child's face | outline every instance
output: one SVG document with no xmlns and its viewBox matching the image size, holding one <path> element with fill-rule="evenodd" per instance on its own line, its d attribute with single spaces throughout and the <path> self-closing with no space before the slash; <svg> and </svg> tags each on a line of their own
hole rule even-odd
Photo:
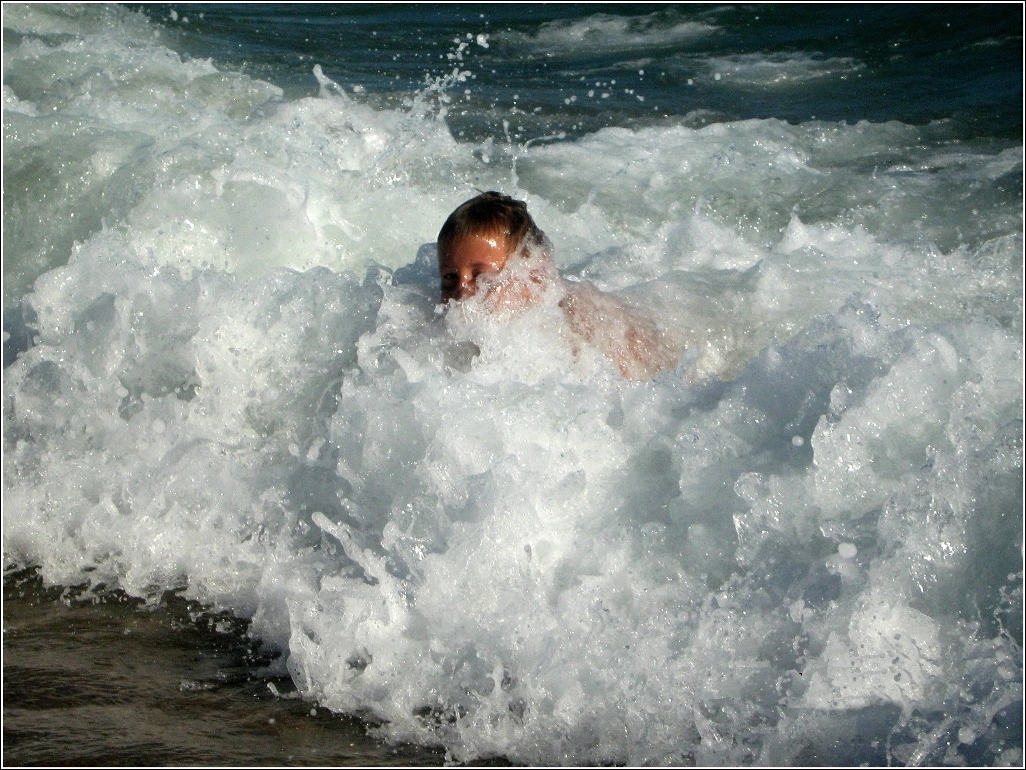
<svg viewBox="0 0 1026 770">
<path fill-rule="evenodd" d="M 477 290 L 477 281 L 480 276 L 494 276 L 504 268 L 509 256 L 509 248 L 508 239 L 500 235 L 495 236 L 474 234 L 463 237 L 453 243 L 448 254 L 439 254 L 439 266 L 441 281 L 441 302 L 447 302 L 451 299 L 461 300 L 474 296 Z"/>
</svg>

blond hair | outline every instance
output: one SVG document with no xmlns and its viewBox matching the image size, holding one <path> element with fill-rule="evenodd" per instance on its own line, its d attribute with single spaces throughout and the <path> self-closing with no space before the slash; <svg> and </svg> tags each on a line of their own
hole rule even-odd
<svg viewBox="0 0 1026 770">
<path fill-rule="evenodd" d="M 449 215 L 438 234 L 437 245 L 439 256 L 448 255 L 456 242 L 465 237 L 473 235 L 503 237 L 508 245 L 510 255 L 525 241 L 531 244 L 544 245 L 547 239 L 529 214 L 525 203 L 495 191 L 484 192 L 460 205 Z"/>
</svg>

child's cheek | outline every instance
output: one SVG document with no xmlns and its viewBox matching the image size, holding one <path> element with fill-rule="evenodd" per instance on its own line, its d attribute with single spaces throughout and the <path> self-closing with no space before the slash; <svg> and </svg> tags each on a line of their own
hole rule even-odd
<svg viewBox="0 0 1026 770">
<path fill-rule="evenodd" d="M 496 275 L 492 275 L 482 281 L 479 287 L 483 294 L 483 305 L 492 312 L 512 312 L 525 309 L 540 301 L 548 287 L 559 281 L 558 273 L 553 266 L 543 264 L 525 269 L 518 265 L 512 270 L 506 270 Z"/>
<path fill-rule="evenodd" d="M 523 309 L 537 299 L 537 292 L 529 285 L 519 280 L 513 279 L 508 279 L 492 285 L 487 291 L 485 298 L 488 308 L 494 311 L 511 311 Z"/>
</svg>

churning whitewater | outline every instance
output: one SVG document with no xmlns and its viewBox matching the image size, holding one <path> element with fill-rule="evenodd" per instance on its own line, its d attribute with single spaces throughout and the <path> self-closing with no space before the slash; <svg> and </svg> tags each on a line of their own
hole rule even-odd
<svg viewBox="0 0 1026 770">
<path fill-rule="evenodd" d="M 506 46 L 540 57 L 589 44 L 610 51 L 691 45 L 718 30 L 714 18 L 630 27 L 605 14 L 506 35 L 469 24 L 442 71 L 388 105 L 308 64 L 312 93 L 300 95 L 213 61 L 176 54 L 173 35 L 125 8 L 5 6 L 4 155 L 4 567 L 37 566 L 45 582 L 156 598 L 168 590 L 247 620 L 306 699 L 337 712 L 362 715 L 387 739 L 443 746 L 454 762 L 501 755 L 521 764 L 1019 763 L 1022 744 L 1001 727 L 1022 701 L 1022 144 L 962 138 L 951 121 L 696 120 L 694 116 L 603 127 L 526 144 L 508 134 L 462 140 L 448 126 L 473 78 L 473 57 Z M 600 353 L 568 349 L 552 304 L 506 318 L 439 301 L 434 238 L 447 213 L 478 190 L 498 189 L 527 202 L 567 280 L 587 280 L 646 313 L 686 349 L 678 368 L 647 382 L 627 382 Z M 697 83 L 736 80 L 736 88 L 793 89 L 865 72 L 854 57 L 736 53 L 684 64 Z"/>
</svg>

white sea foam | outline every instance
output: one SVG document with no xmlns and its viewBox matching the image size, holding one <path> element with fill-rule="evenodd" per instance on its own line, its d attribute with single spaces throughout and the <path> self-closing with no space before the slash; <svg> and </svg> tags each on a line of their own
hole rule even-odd
<svg viewBox="0 0 1026 770">
<path fill-rule="evenodd" d="M 584 19 L 574 20 L 558 20 L 544 24 L 537 32 L 527 35 L 510 32 L 503 33 L 497 37 L 519 44 L 525 44 L 530 48 L 538 51 L 560 53 L 587 51 L 627 51 L 671 45 L 682 41 L 702 38 L 715 32 L 717 27 L 702 21 L 683 21 L 669 22 L 656 14 L 628 19 L 620 16 L 598 13 Z"/>
<path fill-rule="evenodd" d="M 780 88 L 833 78 L 848 78 L 866 69 L 866 64 L 849 57 L 827 57 L 811 55 L 806 53 L 755 53 L 720 57 L 712 57 L 701 60 L 706 70 L 705 77 L 740 85 Z"/>
<path fill-rule="evenodd" d="M 17 233 L 6 271 L 31 288 L 22 322 L 35 339 L 4 372 L 4 561 L 38 564 L 47 582 L 108 584 L 145 597 L 170 589 L 252 620 L 252 632 L 281 650 L 302 695 L 328 708 L 374 716 L 388 738 L 444 745 L 457 760 L 500 754 L 524 764 L 794 764 L 810 746 L 882 741 L 893 760 L 929 762 L 946 736 L 975 737 L 1021 695 L 1022 652 L 1012 633 L 1022 614 L 1022 219 L 986 185 L 1022 169 L 1022 153 L 922 149 L 934 126 L 758 122 L 604 130 L 578 140 L 528 148 L 496 145 L 487 165 L 427 110 L 374 110 L 338 93 L 287 102 L 274 86 L 181 59 L 142 32 L 134 45 L 103 31 L 122 22 L 119 13 L 71 39 L 26 40 L 8 50 L 11 92 L 5 89 L 5 162 L 30 189 L 6 188 Z M 688 348 L 680 368 L 643 383 L 627 382 L 595 351 L 572 352 L 552 305 L 501 319 L 437 303 L 431 240 L 444 216 L 476 187 L 499 187 L 528 201 L 562 268 L 642 308 Z M 68 90 L 58 97 L 31 79 L 56 70 Z M 20 23 L 61 30 L 61 10 L 50 10 Z M 75 47 L 100 65 L 87 79 Z"/>
</svg>

